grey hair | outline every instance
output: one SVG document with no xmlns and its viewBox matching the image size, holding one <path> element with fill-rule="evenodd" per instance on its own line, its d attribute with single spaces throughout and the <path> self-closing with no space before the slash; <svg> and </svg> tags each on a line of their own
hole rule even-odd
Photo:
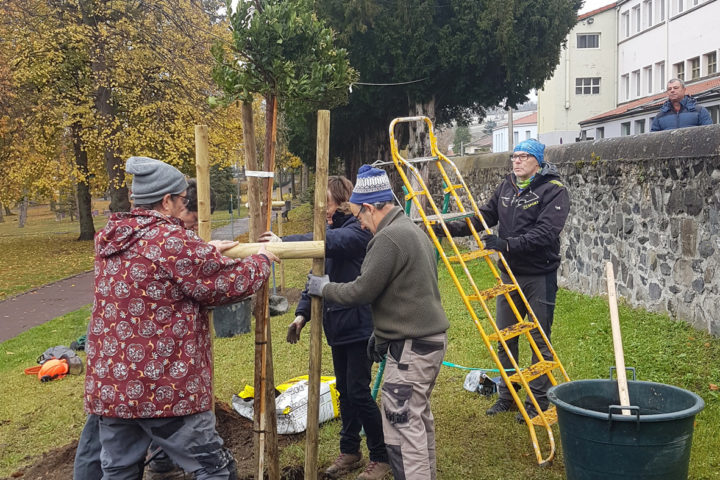
<svg viewBox="0 0 720 480">
<path fill-rule="evenodd" d="M 678 78 L 670 78 L 672 79 L 668 80 L 667 85 L 671 84 L 676 82 L 680 84 L 682 88 L 685 88 L 686 86 L 685 82 L 682 80 Z"/>
</svg>

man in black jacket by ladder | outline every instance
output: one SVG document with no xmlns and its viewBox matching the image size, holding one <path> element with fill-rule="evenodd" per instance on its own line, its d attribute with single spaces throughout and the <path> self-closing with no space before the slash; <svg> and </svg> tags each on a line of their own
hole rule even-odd
<svg viewBox="0 0 720 480">
<path fill-rule="evenodd" d="M 480 210 L 489 228 L 498 225 L 498 235 L 483 235 L 482 240 L 486 248 L 502 252 L 548 339 L 551 335 L 557 287 L 557 272 L 560 262 L 560 236 L 569 212 L 570 203 L 567 188 L 560 182 L 556 167 L 544 161 L 544 145 L 532 138 L 519 143 L 515 148 L 511 160 L 513 170 L 498 187 L 489 201 Z M 502 329 L 518 322 L 504 296 L 498 296 L 496 307 L 496 321 L 498 328 Z M 508 388 L 503 383 L 498 387 L 499 399 L 485 414 L 492 415 L 517 409 Z M 547 391 L 551 384 L 546 375 L 530 382 L 530 387 L 540 407 L 544 410 L 548 408 Z M 446 224 L 452 237 L 470 235 L 470 230 L 464 220 Z M 533 336 L 545 360 L 552 360 L 552 355 L 537 330 L 533 330 Z M 511 295 L 521 317 L 527 314 L 527 310 L 518 293 L 514 291 Z M 499 344 L 498 355 L 504 368 L 513 368 L 504 349 Z M 515 359 L 518 355 L 518 337 L 505 341 Z M 526 400 L 526 410 L 530 418 L 537 415 L 534 406 Z M 479 219 L 473 218 L 473 223 L 478 232 L 483 229 Z M 503 283 L 512 282 L 506 272 L 501 271 Z M 437 236 L 445 235 L 439 224 L 434 227 Z M 518 413 L 518 422 L 525 421 Z M 538 361 L 533 353 L 533 364 Z"/>
</svg>

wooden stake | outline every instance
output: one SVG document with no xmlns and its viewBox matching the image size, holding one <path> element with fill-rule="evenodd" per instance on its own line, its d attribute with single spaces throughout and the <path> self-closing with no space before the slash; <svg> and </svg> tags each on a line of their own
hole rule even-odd
<svg viewBox="0 0 720 480">
<path fill-rule="evenodd" d="M 209 143 L 208 128 L 206 125 L 195 125 L 196 162 L 197 201 L 198 213 L 198 234 L 201 239 L 207 242 L 211 240 L 210 201 L 209 151 L 208 147 Z M 212 368 L 211 373 L 211 390 L 213 394 L 211 398 L 211 410 L 214 411 L 215 404 L 214 387 L 214 321 L 213 312 L 211 309 L 208 313 L 210 348 L 210 356 Z"/>
<path fill-rule="evenodd" d="M 308 395 L 305 470 L 304 475 L 305 480 L 317 480 L 319 413 L 322 331 L 322 299 L 314 296 L 311 301 L 311 318 L 315 321 L 311 322 Z M 325 241 L 326 225 L 326 199 L 329 158 L 329 142 L 330 112 L 326 110 L 319 110 L 317 122 L 316 171 L 314 221 L 314 241 Z M 324 275 L 324 259 L 313 259 L 313 275 Z"/>
<path fill-rule="evenodd" d="M 285 278 L 284 263 L 280 263 L 280 292 L 285 292 Z M 278 236 L 282 238 L 283 234 L 283 217 L 281 214 L 278 218 Z M 324 255 L 324 246 L 323 248 L 323 257 Z"/>
<path fill-rule="evenodd" d="M 612 333 L 617 375 L 618 386 L 620 402 L 621 406 L 630 406 L 629 393 L 626 375 L 624 356 L 617 304 L 617 299 L 613 267 L 612 262 L 607 262 L 606 267 L 608 290 L 608 294 Z M 622 410 L 623 415 L 630 415 L 630 410 Z"/>
</svg>

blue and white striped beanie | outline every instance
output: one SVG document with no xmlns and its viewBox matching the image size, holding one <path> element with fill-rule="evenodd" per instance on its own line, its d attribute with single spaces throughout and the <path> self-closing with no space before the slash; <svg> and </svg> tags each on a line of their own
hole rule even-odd
<svg viewBox="0 0 720 480">
<path fill-rule="evenodd" d="M 389 179 L 385 171 L 368 165 L 363 165 L 359 168 L 356 182 L 351 196 L 349 202 L 360 205 L 366 203 L 370 204 L 374 203 L 390 201 L 394 200 Z"/>
</svg>

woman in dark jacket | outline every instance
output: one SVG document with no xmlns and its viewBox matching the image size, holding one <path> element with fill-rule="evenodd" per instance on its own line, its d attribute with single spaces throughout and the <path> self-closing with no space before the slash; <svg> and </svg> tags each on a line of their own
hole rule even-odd
<svg viewBox="0 0 720 480">
<path fill-rule="evenodd" d="M 370 458 L 370 462 L 359 478 L 380 478 L 390 470 L 382 429 L 382 419 L 378 408 L 370 393 L 371 369 L 372 362 L 366 352 L 368 340 L 373 330 L 370 305 L 351 307 L 325 301 L 323 311 L 323 327 L 332 352 L 334 369 L 339 398 L 342 427 L 340 435 L 340 454 L 333 464 L 326 470 L 326 474 L 335 477 L 359 468 L 362 464 L 360 430 L 364 427 Z M 359 276 L 368 243 L 372 237 L 371 233 L 361 228 L 359 221 L 350 213 L 348 201 L 354 187 L 346 177 L 332 176 L 328 180 L 327 203 L 326 257 L 325 270 L 331 282 L 350 282 Z M 309 295 L 304 291 L 296 309 L 296 318 L 288 327 L 287 341 L 294 344 L 299 340 L 301 330 L 310 318 L 311 312 Z M 282 241 L 312 241 L 312 233 L 282 237 Z M 276 241 L 281 240 L 271 232 L 267 232 L 260 237 L 260 241 Z"/>
</svg>

